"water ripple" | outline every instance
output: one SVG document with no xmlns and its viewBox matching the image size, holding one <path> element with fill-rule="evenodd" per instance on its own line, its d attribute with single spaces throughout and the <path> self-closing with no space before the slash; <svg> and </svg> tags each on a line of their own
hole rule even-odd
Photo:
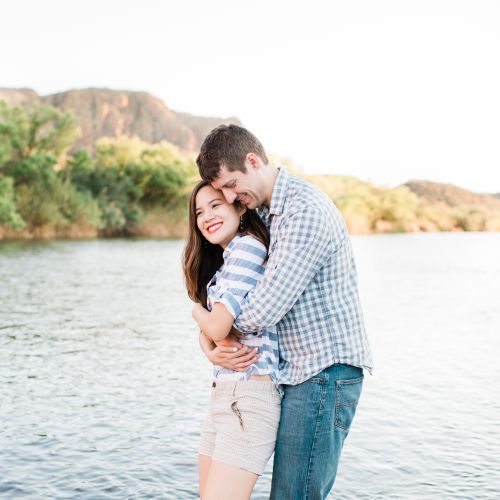
<svg viewBox="0 0 500 500">
<path fill-rule="evenodd" d="M 1 498 L 197 499 L 197 441 L 209 398 L 210 366 L 198 350 L 197 331 L 190 319 L 191 306 L 184 291 L 180 267 L 181 241 L 99 241 L 88 242 L 0 243 L 0 489 Z M 366 319 L 376 361 L 375 377 L 368 377 L 354 424 L 345 447 L 334 494 L 335 499 L 498 499 L 500 488 L 500 402 L 494 393 L 499 381 L 500 323 L 500 235 L 470 234 L 466 235 L 409 235 L 354 238 Z M 268 499 L 272 467 L 270 463 L 251 497 L 255 500 Z"/>
</svg>

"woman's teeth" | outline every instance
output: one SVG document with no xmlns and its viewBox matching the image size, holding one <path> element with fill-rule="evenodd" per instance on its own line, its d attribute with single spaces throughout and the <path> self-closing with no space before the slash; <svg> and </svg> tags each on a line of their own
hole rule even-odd
<svg viewBox="0 0 500 500">
<path fill-rule="evenodd" d="M 222 223 L 218 223 L 211 226 L 206 230 L 211 234 L 217 231 L 222 225 Z"/>
</svg>

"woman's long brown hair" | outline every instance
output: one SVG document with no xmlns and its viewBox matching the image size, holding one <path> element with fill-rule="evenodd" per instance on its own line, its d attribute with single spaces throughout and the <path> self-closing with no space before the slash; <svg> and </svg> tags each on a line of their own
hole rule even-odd
<svg viewBox="0 0 500 500">
<path fill-rule="evenodd" d="M 194 301 L 200 303 L 205 307 L 207 300 L 207 293 L 206 286 L 216 272 L 223 265 L 223 248 L 218 245 L 211 244 L 202 234 L 197 226 L 196 207 L 196 197 L 199 191 L 211 183 L 201 180 L 194 188 L 191 194 L 189 202 L 189 227 L 187 240 L 183 254 L 183 268 L 186 286 L 189 297 Z M 264 244 L 267 250 L 269 246 L 269 233 L 255 210 L 247 209 L 242 217 L 243 233 L 252 235 Z"/>
</svg>

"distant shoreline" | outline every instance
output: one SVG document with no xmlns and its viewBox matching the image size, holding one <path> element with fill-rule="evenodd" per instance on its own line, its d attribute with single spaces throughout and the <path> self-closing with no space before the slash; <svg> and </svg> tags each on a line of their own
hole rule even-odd
<svg viewBox="0 0 500 500">
<path fill-rule="evenodd" d="M 0 121 L 2 125 L 0 156 L 0 240 L 91 239 L 113 237 L 180 238 L 187 234 L 189 194 L 199 178 L 194 155 L 195 145 L 190 153 L 181 145 L 164 141 L 150 143 L 136 136 L 98 136 L 79 150 L 82 122 L 71 112 L 46 105 L 20 106 L 10 105 L 0 100 Z M 349 232 L 354 235 L 429 232 L 482 231 L 500 232 L 500 200 L 498 196 L 475 193 L 456 186 L 421 180 L 411 180 L 395 188 L 382 187 L 350 176 L 308 175 L 294 169 L 293 165 L 273 158 L 272 164 L 282 165 L 292 173 L 314 184 L 332 200 L 345 219 Z M 143 99 L 143 94 L 128 96 L 108 91 L 102 100 L 103 110 L 115 98 Z M 197 141 L 204 135 L 200 132 Z"/>
<path fill-rule="evenodd" d="M 178 224 L 167 224 L 151 226 L 138 226 L 125 232 L 113 234 L 109 234 L 90 228 L 84 228 L 77 226 L 71 226 L 63 228 L 43 227 L 32 230 L 31 231 L 26 229 L 18 231 L 0 226 L 0 242 L 5 241 L 44 241 L 67 240 L 79 240 L 84 241 L 88 240 L 113 239 L 132 239 L 136 238 L 153 239 L 161 240 L 166 239 L 185 239 L 187 235 L 187 225 Z M 352 236 L 363 236 L 387 234 L 443 233 L 462 233 L 475 232 L 494 233 L 499 231 L 467 231 L 461 228 L 457 228 L 453 230 L 425 229 L 420 229 L 412 227 L 407 230 L 396 228 L 388 224 L 381 227 L 377 230 L 368 231 L 349 231 Z"/>
<path fill-rule="evenodd" d="M 187 234 L 187 226 L 179 222 L 175 222 L 171 224 L 137 225 L 138 226 L 114 233 L 104 232 L 91 227 L 84 227 L 77 225 L 72 225 L 61 228 L 57 228 L 52 226 L 44 226 L 32 229 L 15 230 L 11 228 L 0 226 L 0 241 L 26 241 L 30 240 L 39 241 L 62 240 L 89 240 L 102 239 L 125 238 L 179 239 L 184 238 Z"/>
</svg>

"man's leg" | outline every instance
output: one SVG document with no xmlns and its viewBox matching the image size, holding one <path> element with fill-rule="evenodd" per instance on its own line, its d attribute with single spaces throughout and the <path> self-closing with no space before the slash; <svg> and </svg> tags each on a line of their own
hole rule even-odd
<svg viewBox="0 0 500 500">
<path fill-rule="evenodd" d="M 337 364 L 328 368 L 309 380 L 296 386 L 284 386 L 285 394 L 282 404 L 281 416 L 275 452 L 271 496 L 271 500 L 322 500 L 326 498 L 334 483 L 343 444 L 352 422 L 361 391 L 363 377 L 361 368 Z"/>
</svg>

